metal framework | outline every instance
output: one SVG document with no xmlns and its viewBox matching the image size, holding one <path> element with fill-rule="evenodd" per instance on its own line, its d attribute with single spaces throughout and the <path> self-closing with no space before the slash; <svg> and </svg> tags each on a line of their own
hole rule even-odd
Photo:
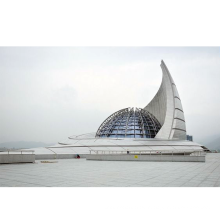
<svg viewBox="0 0 220 220">
<path fill-rule="evenodd" d="M 101 138 L 105 137 L 116 138 L 154 138 L 160 129 L 161 127 L 160 123 L 158 121 L 152 114 L 145 110 L 140 108 L 126 108 L 121 110 L 120 110 L 109 116 L 101 125 L 98 130 L 96 134 L 96 137 L 101 137 Z"/>
</svg>

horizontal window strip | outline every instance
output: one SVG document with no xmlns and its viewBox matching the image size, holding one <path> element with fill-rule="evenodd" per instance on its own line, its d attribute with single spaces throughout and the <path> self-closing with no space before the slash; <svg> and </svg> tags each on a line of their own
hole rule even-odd
<svg viewBox="0 0 220 220">
<path fill-rule="evenodd" d="M 175 108 L 175 109 L 180 111 L 182 112 L 184 111 L 178 108 Z"/>
<path fill-rule="evenodd" d="M 180 98 L 176 96 L 173 97 L 176 98 L 180 100 Z"/>
<path fill-rule="evenodd" d="M 180 120 L 184 122 L 186 121 L 180 118 L 173 118 L 179 120 Z"/>
<path fill-rule="evenodd" d="M 171 129 L 183 131 L 186 132 L 186 130 L 177 128 L 173 128 Z"/>
</svg>

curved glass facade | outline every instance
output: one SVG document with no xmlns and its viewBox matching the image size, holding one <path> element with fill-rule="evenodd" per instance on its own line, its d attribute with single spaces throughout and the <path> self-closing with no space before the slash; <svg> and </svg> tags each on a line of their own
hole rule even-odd
<svg viewBox="0 0 220 220">
<path fill-rule="evenodd" d="M 143 109 L 139 108 L 126 108 L 116 112 L 107 118 L 101 125 L 98 130 L 96 134 L 96 137 L 100 137 L 121 138 L 154 138 L 158 132 L 160 130 L 161 126 L 157 119 L 151 114 L 147 111 Z"/>
</svg>

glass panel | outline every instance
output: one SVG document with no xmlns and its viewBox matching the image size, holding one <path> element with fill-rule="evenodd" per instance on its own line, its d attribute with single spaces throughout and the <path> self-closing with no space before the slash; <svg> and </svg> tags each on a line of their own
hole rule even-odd
<svg viewBox="0 0 220 220">
<path fill-rule="evenodd" d="M 135 129 L 140 129 L 142 128 L 138 126 L 134 126 Z"/>
<path fill-rule="evenodd" d="M 134 126 L 128 126 L 127 129 L 134 129 Z"/>
<path fill-rule="evenodd" d="M 109 137 L 114 138 L 117 136 L 115 135 L 109 135 Z"/>
<path fill-rule="evenodd" d="M 120 138 L 125 138 L 125 135 L 120 134 L 122 135 L 118 134 L 117 137 Z"/>
<path fill-rule="evenodd" d="M 112 133 L 112 134 L 116 134 L 117 132 L 117 130 L 113 130 Z"/>
<path fill-rule="evenodd" d="M 118 129 L 126 129 L 126 126 L 118 126 Z"/>
<path fill-rule="evenodd" d="M 118 130 L 118 134 L 125 134 L 125 130 Z"/>
<path fill-rule="evenodd" d="M 141 134 L 142 133 L 141 130 L 135 130 L 136 135 L 137 134 Z"/>
<path fill-rule="evenodd" d="M 142 138 L 144 136 L 141 135 L 136 134 L 138 135 L 136 135 L 135 133 L 135 138 Z"/>
<path fill-rule="evenodd" d="M 134 138 L 134 135 L 128 135 L 125 137 L 130 138 Z"/>
<path fill-rule="evenodd" d="M 127 134 L 133 134 L 134 132 L 134 130 L 127 130 Z"/>
</svg>

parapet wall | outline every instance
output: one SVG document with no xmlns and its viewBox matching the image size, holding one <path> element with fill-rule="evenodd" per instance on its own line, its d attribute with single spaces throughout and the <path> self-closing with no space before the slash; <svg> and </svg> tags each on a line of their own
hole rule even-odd
<svg viewBox="0 0 220 220">
<path fill-rule="evenodd" d="M 0 154 L 0 164 L 4 164 L 19 163 L 34 163 L 35 161 L 35 154 Z"/>
<path fill-rule="evenodd" d="M 180 155 L 121 155 L 111 155 L 101 154 L 103 155 L 97 154 L 89 154 L 91 155 L 87 155 L 86 159 L 89 160 L 109 161 L 151 161 L 170 162 L 205 162 L 205 156 L 198 156 Z"/>
<path fill-rule="evenodd" d="M 39 155 L 35 155 L 35 159 L 38 160 L 53 159 L 72 159 L 77 157 L 77 154 L 37 154 Z M 80 158 L 86 158 L 86 154 L 79 154 L 80 156 Z"/>
</svg>

